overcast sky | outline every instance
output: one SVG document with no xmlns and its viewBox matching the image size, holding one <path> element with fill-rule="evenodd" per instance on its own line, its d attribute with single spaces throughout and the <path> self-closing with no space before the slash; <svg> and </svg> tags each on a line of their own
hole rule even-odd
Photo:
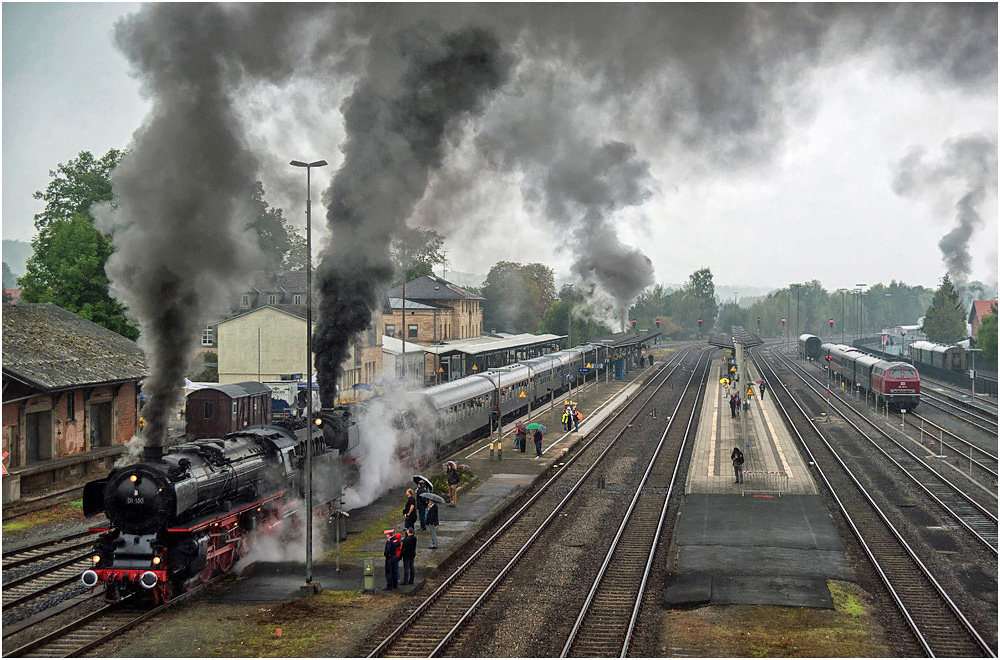
<svg viewBox="0 0 1000 660">
<path fill-rule="evenodd" d="M 972 184 L 948 166 L 955 140 L 979 138 L 992 145 L 992 169 L 974 208 L 980 217 L 969 241 L 970 279 L 997 281 L 996 135 L 998 123 L 995 4 L 991 23 L 970 27 L 982 31 L 971 58 L 993 62 L 992 74 L 951 77 L 933 65 L 923 65 L 920 37 L 909 36 L 905 53 L 870 42 L 858 49 L 825 47 L 775 74 L 764 56 L 742 81 L 751 92 L 744 97 L 727 86 L 742 75 L 743 47 L 735 47 L 730 61 L 724 42 L 709 53 L 698 33 L 690 35 L 691 49 L 639 34 L 635 52 L 617 44 L 602 61 L 602 43 L 585 40 L 589 25 L 571 34 L 592 51 L 544 60 L 528 44 L 509 79 L 470 125 L 450 136 L 441 169 L 431 172 L 429 187 L 409 220 L 447 233 L 450 269 L 484 274 L 497 259 L 547 263 L 562 278 L 580 261 L 580 238 L 565 239 L 582 228 L 571 216 L 583 213 L 578 190 L 567 207 L 556 208 L 550 187 L 553 171 L 574 164 L 573 152 L 561 162 L 506 142 L 524 115 L 527 101 L 542 88 L 567 114 L 559 145 L 578 139 L 580 149 L 612 141 L 629 146 L 614 163 L 634 166 L 633 192 L 597 203 L 608 226 L 622 243 L 650 257 L 656 282 L 683 282 L 696 268 L 711 267 L 717 285 L 775 287 L 818 278 L 827 289 L 895 280 L 935 287 L 946 269 L 938 242 L 957 225 L 957 205 Z M 138 7 L 131 4 L 3 3 L 3 238 L 29 240 L 33 234 L 32 216 L 42 208 L 31 192 L 46 187 L 49 171 L 85 149 L 102 156 L 109 148 L 126 148 L 152 107 L 111 37 L 115 20 Z M 357 79 L 358 69 L 346 66 L 317 77 L 301 77 L 272 86 L 256 81 L 244 88 L 240 103 L 269 201 L 297 224 L 304 224 L 301 172 L 287 166 L 289 159 L 327 159 L 331 166 L 314 174 L 313 195 L 317 200 L 341 164 L 345 130 L 340 108 Z M 704 58 L 725 62 L 704 75 L 727 74 L 701 92 L 715 96 L 700 103 L 747 102 L 759 130 L 740 132 L 727 112 L 688 113 L 672 108 L 670 99 L 697 87 Z M 770 24 L 766 37 L 779 45 L 801 38 L 799 23 Z M 915 151 L 916 186 L 894 186 L 903 160 Z M 847 22 L 831 31 L 850 44 L 857 24 Z M 695 5 L 708 24 L 716 5 Z M 313 224 L 321 244 L 328 234 L 322 221 Z M 691 124 L 718 120 L 722 129 Z M 607 77 L 595 83 L 594 62 Z M 634 63 L 646 49 L 650 62 Z M 745 147 L 751 156 L 731 156 Z M 935 50 L 931 57 L 956 57 Z M 759 76 L 764 92 L 753 91 Z M 629 29 L 616 28 L 624 41 Z M 353 37 L 365 32 L 355 23 Z"/>
</svg>

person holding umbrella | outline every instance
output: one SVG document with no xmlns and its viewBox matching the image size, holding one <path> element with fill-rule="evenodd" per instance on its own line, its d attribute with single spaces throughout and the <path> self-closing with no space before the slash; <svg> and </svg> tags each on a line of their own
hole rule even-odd
<svg viewBox="0 0 1000 660">
<path fill-rule="evenodd" d="M 515 441 L 515 450 L 519 449 L 521 453 L 525 453 L 525 448 L 527 432 L 526 428 L 523 422 L 517 420 L 516 424 Z"/>
<path fill-rule="evenodd" d="M 433 487 L 429 480 L 421 475 L 414 475 L 412 479 L 418 486 L 416 493 L 416 501 L 417 515 L 421 530 L 426 530 L 425 520 L 426 512 L 427 499 L 422 496 L 426 493 L 431 492 Z"/>
<path fill-rule="evenodd" d="M 760 396 L 761 400 L 763 400 L 766 389 L 766 383 L 767 382 L 762 379 L 757 381 L 760 391 Z"/>
<path fill-rule="evenodd" d="M 431 542 L 430 549 L 435 549 L 438 547 L 437 528 L 439 521 L 439 512 L 436 500 L 444 500 L 433 493 L 425 493 L 424 496 L 428 501 L 426 511 L 426 527 L 430 530 Z"/>
</svg>

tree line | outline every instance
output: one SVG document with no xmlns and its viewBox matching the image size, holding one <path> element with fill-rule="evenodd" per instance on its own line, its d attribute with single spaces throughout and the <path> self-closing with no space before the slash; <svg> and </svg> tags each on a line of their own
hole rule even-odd
<svg viewBox="0 0 1000 660">
<path fill-rule="evenodd" d="M 923 330 L 932 341 L 951 344 L 965 338 L 967 305 L 947 274 L 937 290 L 895 281 L 858 290 L 826 291 L 818 280 L 791 285 L 744 304 L 717 300 L 712 273 L 708 267 L 694 271 L 685 284 L 675 290 L 656 284 L 644 290 L 628 310 L 628 325 L 645 331 L 659 330 L 667 340 L 705 339 L 712 333 L 739 325 L 764 337 L 797 336 L 802 333 L 848 338 L 873 335 L 893 325 L 915 325 L 923 316 Z M 113 148 L 101 158 L 86 151 L 50 172 L 51 180 L 44 191 L 35 191 L 34 198 L 45 201 L 45 208 L 33 218 L 37 229 L 25 275 L 18 279 L 24 302 L 50 302 L 135 340 L 140 333 L 121 304 L 110 296 L 104 266 L 113 249 L 113 237 L 96 228 L 90 213 L 95 204 L 112 201 L 111 173 L 125 153 Z M 553 269 L 543 264 L 500 261 L 493 265 L 481 286 L 470 288 L 483 297 L 484 331 L 566 334 L 575 345 L 616 331 L 607 310 L 597 309 L 587 287 L 566 285 L 556 292 Z M 257 241 L 268 269 L 304 270 L 307 244 L 303 233 L 289 224 L 280 210 L 267 204 L 263 184 L 258 181 L 247 193 L 251 211 L 246 226 Z M 411 229 L 393 240 L 389 253 L 397 268 L 392 286 L 432 273 L 435 266 L 444 263 L 444 238 L 433 230 Z M 978 343 L 989 360 L 996 357 L 996 311 L 980 325 Z M 967 291 L 967 295 L 984 295 L 981 284 L 978 291 Z M 5 285 L 11 275 L 5 267 Z"/>
</svg>

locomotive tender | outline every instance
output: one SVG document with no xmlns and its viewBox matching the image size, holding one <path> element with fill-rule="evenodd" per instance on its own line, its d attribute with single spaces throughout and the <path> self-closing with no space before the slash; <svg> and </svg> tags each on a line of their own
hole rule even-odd
<svg viewBox="0 0 1000 660">
<path fill-rule="evenodd" d="M 852 383 L 865 392 L 871 392 L 876 398 L 884 401 L 892 411 L 912 410 L 919 404 L 920 394 L 920 385 L 919 374 L 914 366 L 905 362 L 883 360 L 852 347 L 843 344 L 825 343 L 821 345 L 821 355 L 828 358 L 830 372 L 839 376 L 843 381 Z"/>
</svg>

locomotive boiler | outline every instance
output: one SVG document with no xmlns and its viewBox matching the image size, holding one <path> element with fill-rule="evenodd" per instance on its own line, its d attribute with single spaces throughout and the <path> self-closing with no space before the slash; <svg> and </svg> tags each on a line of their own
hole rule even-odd
<svg viewBox="0 0 1000 660">
<path fill-rule="evenodd" d="M 91 516 L 104 512 L 110 522 L 94 545 L 93 567 L 84 572 L 82 582 L 89 587 L 104 583 L 108 600 L 117 600 L 146 591 L 158 603 L 229 568 L 249 551 L 252 532 L 274 533 L 299 516 L 306 442 L 312 442 L 314 459 L 313 500 L 322 515 L 340 493 L 339 472 L 330 468 L 351 445 L 356 433 L 350 410 L 345 407 L 321 412 L 312 429 L 295 429 L 275 425 L 249 427 L 219 439 L 203 439 L 163 448 L 148 447 L 142 462 L 113 470 L 107 477 L 86 483 L 83 499 L 84 515 Z"/>
</svg>

